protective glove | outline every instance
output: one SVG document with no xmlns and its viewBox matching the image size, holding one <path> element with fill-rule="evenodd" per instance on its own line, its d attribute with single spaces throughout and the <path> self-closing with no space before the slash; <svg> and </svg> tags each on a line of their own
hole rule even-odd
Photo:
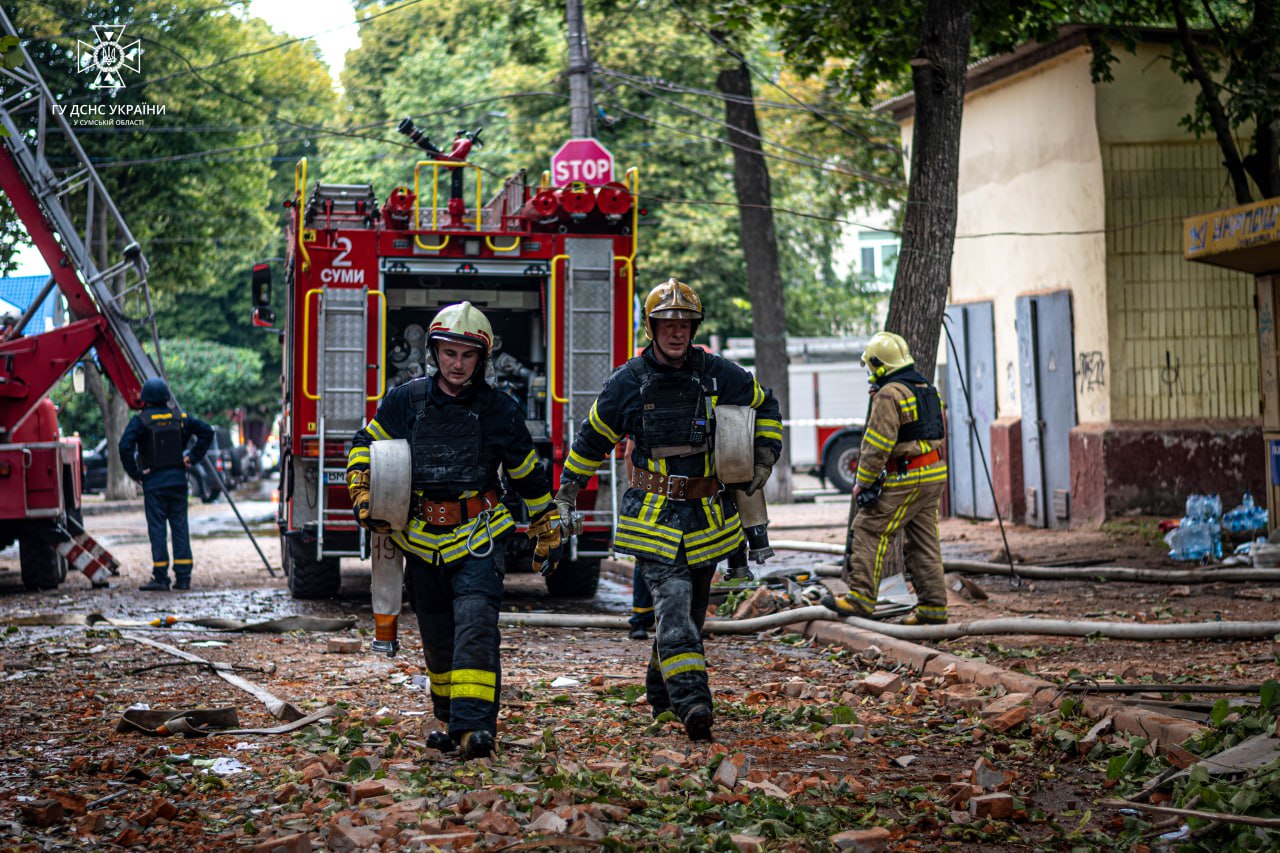
<svg viewBox="0 0 1280 853">
<path fill-rule="evenodd" d="M 391 528 L 388 522 L 372 518 L 370 512 L 370 502 L 369 485 L 370 475 L 368 469 L 348 469 L 347 476 L 348 491 L 351 498 L 354 517 L 357 523 L 374 533 L 389 533 Z"/>
<path fill-rule="evenodd" d="M 562 479 L 561 484 L 555 496 L 554 501 L 559 512 L 565 536 L 580 535 L 583 529 L 581 516 L 576 513 L 576 504 L 578 495 L 581 489 L 581 484 L 571 480 Z"/>
<path fill-rule="evenodd" d="M 558 506 L 548 508 L 533 518 L 527 531 L 528 537 L 536 540 L 532 562 L 533 570 L 544 576 L 548 576 L 554 572 L 563 556 L 564 548 L 564 528 Z"/>
<path fill-rule="evenodd" d="M 759 489 L 763 487 L 770 477 L 772 469 L 778 458 L 778 454 L 767 446 L 756 446 L 754 450 L 754 463 L 752 480 L 744 491 L 748 496 L 752 495 Z"/>
</svg>

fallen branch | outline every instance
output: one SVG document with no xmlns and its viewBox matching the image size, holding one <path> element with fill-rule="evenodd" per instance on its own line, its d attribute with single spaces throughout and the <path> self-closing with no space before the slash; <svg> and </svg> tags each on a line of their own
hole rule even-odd
<svg viewBox="0 0 1280 853">
<path fill-rule="evenodd" d="M 1095 684 L 1069 683 L 1061 685 L 1062 690 L 1071 692 L 1092 693 L 1140 693 L 1144 692 L 1177 693 L 1209 693 L 1254 694 L 1261 690 L 1262 684 L 1183 684 L 1163 683 L 1141 684 Z"/>
<path fill-rule="evenodd" d="M 1110 799 L 1099 802 L 1100 806 L 1118 809 L 1131 808 L 1161 814 L 1192 817 L 1200 819 L 1268 828 L 1280 828 L 1280 818 L 1267 818 L 1196 810 L 1154 805 L 1121 799 Z"/>
</svg>

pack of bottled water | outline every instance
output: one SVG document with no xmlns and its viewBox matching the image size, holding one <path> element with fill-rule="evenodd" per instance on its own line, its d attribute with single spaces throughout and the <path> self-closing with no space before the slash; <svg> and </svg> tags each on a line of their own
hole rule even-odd
<svg viewBox="0 0 1280 853">
<path fill-rule="evenodd" d="M 1261 507 L 1255 505 L 1251 493 L 1246 491 L 1239 506 L 1225 513 L 1222 518 L 1222 527 L 1233 534 L 1236 539 L 1246 536 L 1250 538 L 1257 536 L 1266 536 L 1268 532 L 1268 512 L 1265 506 Z"/>
<path fill-rule="evenodd" d="M 1186 500 L 1185 513 L 1178 528 L 1170 531 L 1164 538 L 1170 549 L 1169 557 L 1176 561 L 1202 562 L 1209 559 L 1222 560 L 1223 552 L 1221 540 L 1222 506 L 1220 496 L 1192 494 Z"/>
</svg>

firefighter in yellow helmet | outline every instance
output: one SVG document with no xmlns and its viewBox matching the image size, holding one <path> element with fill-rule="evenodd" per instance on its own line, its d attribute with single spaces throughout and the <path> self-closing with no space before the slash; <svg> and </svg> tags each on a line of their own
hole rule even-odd
<svg viewBox="0 0 1280 853">
<path fill-rule="evenodd" d="M 403 530 L 390 532 L 390 542 L 405 555 L 405 582 L 421 631 L 435 717 L 448 725 L 448 734 L 432 731 L 428 744 L 447 751 L 457 745 L 465 759 L 488 756 L 494 749 L 501 684 L 498 615 L 502 596 L 506 538 L 515 530 L 516 520 L 500 500 L 499 467 L 503 468 L 532 519 L 530 530 L 542 530 L 535 551 L 534 566 L 546 575 L 553 571 L 562 553 L 560 518 L 521 409 L 510 396 L 495 391 L 485 380 L 485 364 L 493 349 L 494 334 L 486 316 L 469 302 L 443 307 L 427 330 L 427 345 L 437 372 L 396 387 L 385 396 L 373 418 L 355 434 L 348 459 L 347 480 L 356 521 L 373 532 L 388 533 L 389 525 L 371 516 L 369 494 L 370 445 L 374 440 L 407 439 L 412 451 L 412 493 L 409 525 Z"/>
<path fill-rule="evenodd" d="M 753 477 L 746 490 L 753 492 L 764 485 L 780 453 L 782 433 L 779 404 L 744 368 L 691 345 L 704 311 L 692 287 L 673 278 L 654 287 L 644 302 L 644 321 L 651 343 L 638 355 L 611 374 L 578 431 L 562 472 L 556 500 L 563 514 L 575 505 L 578 495 L 618 443 L 632 436 L 630 487 L 621 500 L 614 548 L 632 555 L 653 598 L 658 629 L 646 675 L 647 696 L 655 717 L 669 709 L 679 716 L 691 740 L 710 740 L 714 716 L 701 634 L 716 564 L 743 546 L 744 534 L 736 506 L 722 495 L 723 483 L 717 478 L 712 445 L 716 405 L 751 406 L 756 410 Z"/>
<path fill-rule="evenodd" d="M 870 373 L 873 395 L 862 440 L 854 491 L 859 510 L 852 525 L 849 590 L 843 597 L 825 596 L 821 603 L 842 615 L 868 617 L 873 613 L 889 543 L 900 529 L 905 537 L 904 558 L 920 601 L 905 624 L 939 624 L 947 622 L 947 601 L 938 531 L 938 506 L 946 485 L 947 467 L 940 455 L 944 431 L 941 403 L 936 388 L 914 369 L 914 362 L 905 339 L 891 332 L 879 332 L 870 339 L 861 360 Z"/>
</svg>

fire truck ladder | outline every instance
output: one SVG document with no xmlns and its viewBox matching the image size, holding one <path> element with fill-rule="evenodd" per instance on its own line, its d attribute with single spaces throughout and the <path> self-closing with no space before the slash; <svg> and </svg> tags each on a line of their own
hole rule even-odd
<svg viewBox="0 0 1280 853">
<path fill-rule="evenodd" d="M 566 433 L 572 442 L 575 429 L 589 414 L 592 405 L 613 370 L 613 258 L 611 241 L 595 239 L 565 239 L 565 251 L 568 255 L 566 275 L 567 375 Z M 619 499 L 616 454 L 610 453 L 608 470 L 599 471 L 600 482 L 608 481 L 611 497 L 609 510 L 597 509 L 584 512 L 586 521 L 616 526 Z M 578 551 L 575 537 L 571 557 L 611 557 L 612 551 Z"/>
<path fill-rule="evenodd" d="M 107 323 L 115 342 L 141 381 L 161 375 L 133 329 L 147 326 L 158 360 L 160 352 L 147 280 L 148 262 L 67 121 L 67 105 L 57 103 L 25 48 L 19 47 L 23 62 L 13 69 L 0 69 L 6 91 L 0 103 L 0 122 L 9 134 L 3 145 L 44 215 L 50 233 L 41 234 L 24 218 L 33 239 L 51 267 L 75 317 L 82 318 L 99 312 Z M 120 248 L 120 258 L 102 269 L 94 262 L 95 249 L 100 257 L 108 257 L 104 237 Z M 8 16 L 0 9 L 0 35 L 19 36 Z M 46 157 L 53 151 L 61 166 L 57 171 Z M 60 251 L 70 268 L 49 255 Z M 86 304 L 85 287 L 94 304 Z"/>
<path fill-rule="evenodd" d="M 336 464 L 331 463 L 325 446 L 336 441 L 340 446 L 364 425 L 368 360 L 366 351 L 369 294 L 364 288 L 340 289 L 326 287 L 319 291 L 317 347 L 317 392 L 319 396 L 317 423 L 319 482 L 317 509 L 317 558 L 349 556 L 363 556 L 357 551 L 325 550 L 324 533 L 330 519 L 350 520 L 350 510 L 326 506 L 327 485 L 343 482 L 346 469 L 346 457 L 335 458 Z"/>
</svg>

